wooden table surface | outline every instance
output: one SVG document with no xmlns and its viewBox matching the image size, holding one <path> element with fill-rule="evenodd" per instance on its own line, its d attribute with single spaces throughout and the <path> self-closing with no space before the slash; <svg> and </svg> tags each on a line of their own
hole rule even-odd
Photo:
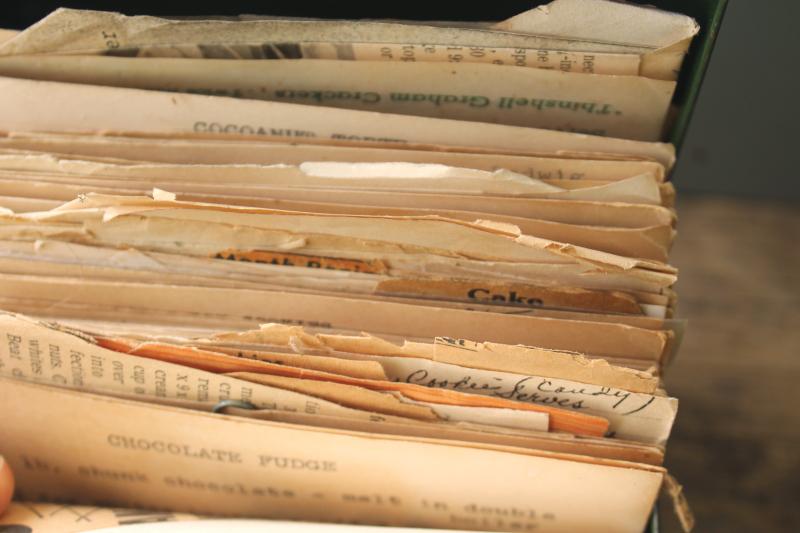
<svg viewBox="0 0 800 533">
<path fill-rule="evenodd" d="M 667 467 L 682 483 L 699 523 L 696 531 L 757 532 L 800 531 L 800 319 L 800 205 L 678 195 L 678 235 L 670 261 L 680 269 L 678 316 L 690 319 L 687 334 L 678 357 L 666 376 L 667 391 L 680 399 L 678 419 L 667 450 Z"/>
</svg>

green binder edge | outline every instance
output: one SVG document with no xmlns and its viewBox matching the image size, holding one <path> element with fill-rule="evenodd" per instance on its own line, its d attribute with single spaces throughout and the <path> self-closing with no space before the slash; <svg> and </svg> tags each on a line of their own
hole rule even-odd
<svg viewBox="0 0 800 533">
<path fill-rule="evenodd" d="M 728 2 L 728 0 L 652 0 L 651 4 L 664 10 L 682 13 L 693 17 L 701 26 L 700 33 L 693 41 L 680 73 L 673 104 L 679 110 L 666 138 L 675 146 L 679 154 L 686 135 L 702 84 L 721 25 Z M 656 504 L 647 522 L 644 533 L 659 533 L 660 527 L 658 504 Z"/>
<path fill-rule="evenodd" d="M 651 0 L 652 4 L 662 9 L 685 14 L 695 18 L 701 26 L 700 32 L 691 45 L 680 75 L 673 103 L 678 110 L 677 116 L 666 137 L 679 152 L 686 135 L 701 87 L 720 28 L 728 0 Z"/>
</svg>

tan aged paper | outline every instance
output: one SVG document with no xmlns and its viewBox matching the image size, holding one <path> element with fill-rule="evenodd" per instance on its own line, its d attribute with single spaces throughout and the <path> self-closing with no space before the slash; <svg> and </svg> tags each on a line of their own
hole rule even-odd
<svg viewBox="0 0 800 533">
<path fill-rule="evenodd" d="M 26 30 L 15 39 L 0 48 L 1 54 L 84 53 L 111 53 L 128 54 L 140 48 L 195 45 L 204 46 L 211 54 L 219 46 L 250 45 L 279 42 L 333 42 L 422 43 L 564 50 L 585 50 L 628 53 L 647 51 L 648 48 L 560 38 L 556 35 L 545 36 L 529 35 L 479 28 L 454 27 L 436 23 L 367 21 L 317 20 L 266 18 L 245 15 L 227 20 L 172 20 L 149 16 L 128 17 L 119 13 L 61 8 Z"/>
<path fill-rule="evenodd" d="M 431 424 L 421 421 L 408 420 L 401 423 L 361 421 L 328 416 L 270 410 L 255 410 L 231 406 L 223 408 L 220 412 L 240 417 L 316 427 L 409 437 L 423 437 L 454 441 L 480 449 L 486 445 L 512 446 L 524 449 L 582 455 L 598 459 L 612 459 L 657 466 L 663 465 L 664 451 L 662 447 L 617 439 L 570 435 L 570 433 L 530 431 L 467 423 Z M 127 394 L 113 394 L 103 392 L 103 396 L 208 412 L 208 408 L 194 402 L 182 400 L 169 400 L 138 397 Z"/>
<path fill-rule="evenodd" d="M 540 154 L 584 154 L 595 153 L 651 158 L 670 168 L 674 162 L 674 149 L 671 145 L 520 127 L 378 113 L 293 104 L 235 99 L 220 97 L 5 78 L 0 78 L 0 91 L 4 96 L 0 103 L 0 112 L 5 130 L 62 132 L 69 131 L 93 132 L 106 131 L 157 133 L 223 133 L 237 135 L 268 135 L 297 140 L 320 138 L 342 141 L 348 140 L 405 144 L 413 143 L 461 146 Z M 29 109 L 37 109 L 37 113 L 28 113 Z"/>
<path fill-rule="evenodd" d="M 252 372 L 237 372 L 229 374 L 233 377 L 260 384 L 271 385 L 321 398 L 347 406 L 406 417 L 420 419 L 418 415 L 412 411 L 414 407 L 423 407 L 435 413 L 434 417 L 451 423 L 481 425 L 487 427 L 525 431 L 547 432 L 550 419 L 547 413 L 526 410 L 451 404 L 437 404 L 415 400 L 400 400 L 389 395 L 351 385 L 332 382 L 293 378 Z M 603 437 L 606 431 L 599 431 L 589 436 Z M 584 432 L 576 430 L 577 435 L 588 436 Z M 388 399 L 394 399 L 394 405 L 388 405 Z M 608 427 L 607 421 L 602 426 Z"/>
<path fill-rule="evenodd" d="M 647 312 L 633 294 L 616 291 L 595 291 L 566 287 L 550 287 L 498 282 L 487 280 L 478 283 L 461 280 L 387 279 L 379 282 L 376 288 L 377 292 L 387 294 L 410 295 L 419 294 L 440 299 L 452 299 L 483 303 L 521 307 L 540 307 L 544 308 L 632 314 L 639 315 Z"/>
<path fill-rule="evenodd" d="M 372 412 L 348 408 L 319 398 L 265 385 L 258 385 L 226 376 L 165 362 L 129 355 L 103 348 L 79 332 L 61 331 L 57 325 L 48 327 L 30 318 L 3 313 L 0 317 L 0 338 L 5 339 L 0 351 L 0 375 L 70 387 L 80 390 L 106 390 L 119 393 L 134 393 L 138 395 L 179 399 L 188 399 L 213 405 L 223 400 L 229 399 L 249 402 L 261 408 L 307 412 L 359 418 L 363 420 L 379 420 L 384 416 Z M 402 418 L 389 416 L 389 420 L 402 421 Z"/>
<path fill-rule="evenodd" d="M 312 59 L 404 62 L 434 62 L 454 64 L 474 63 L 534 68 L 574 73 L 634 76 L 640 74 L 641 56 L 635 53 L 586 52 L 512 47 L 400 43 L 336 42 L 298 42 L 300 43 L 266 45 L 262 47 L 244 46 L 217 47 L 227 59 Z M 220 57 L 197 46 L 179 46 L 142 47 L 138 49 L 138 57 Z"/>
<path fill-rule="evenodd" d="M 0 232 L 2 239 L 51 240 L 55 239 L 97 246 L 127 248 L 219 261 L 270 262 L 276 257 L 283 265 L 301 264 L 300 259 L 335 261 L 351 265 L 351 271 L 384 274 L 399 278 L 451 278 L 481 282 L 488 279 L 522 284 L 613 290 L 628 292 L 641 290 L 660 294 L 675 282 L 676 272 L 663 263 L 633 259 L 529 236 L 484 230 L 485 220 L 478 224 L 440 218 L 386 217 L 356 217 L 280 212 L 260 215 L 227 213 L 216 221 L 201 219 L 210 213 L 196 209 L 150 210 L 118 215 L 116 210 L 76 210 L 58 209 L 51 212 L 4 217 Z M 110 220 L 101 220 L 104 211 Z M 280 261 L 282 254 L 289 262 Z"/>
<path fill-rule="evenodd" d="M 182 229 L 171 221 L 178 221 L 206 228 L 205 241 L 190 237 L 183 240 L 183 244 L 156 244 L 164 249 L 185 246 L 187 255 L 217 252 L 218 242 L 226 242 L 233 246 L 253 244 L 253 249 L 265 249 L 272 244 L 286 251 L 329 246 L 325 236 L 337 240 L 333 256 L 340 256 L 349 247 L 357 251 L 363 242 L 375 240 L 374 248 L 379 249 L 381 242 L 388 246 L 385 251 L 392 254 L 391 242 L 401 245 L 405 254 L 457 255 L 466 259 L 559 265 L 589 265 L 600 271 L 619 272 L 666 287 L 674 283 L 677 269 L 662 262 L 620 256 L 523 234 L 518 227 L 481 220 L 470 223 L 439 217 L 424 217 L 358 216 L 308 213 L 176 201 L 174 194 L 155 189 L 152 197 L 87 195 L 49 212 L 31 214 L 9 219 L 12 223 L 40 222 L 70 225 L 76 222 L 99 234 L 119 223 L 117 238 L 147 241 L 147 237 L 135 238 L 127 236 L 128 227 L 139 219 L 149 219 L 149 224 L 163 226 L 164 230 L 180 234 Z M 432 235 L 416 235 L 411 229 L 434 230 Z M 224 225 L 232 225 L 243 230 L 241 237 Z M 109 237 L 116 238 L 114 229 L 109 229 Z M 451 237 L 455 243 L 444 242 Z"/>
<path fill-rule="evenodd" d="M 495 209 L 487 202 L 486 211 L 473 211 L 458 208 L 462 200 L 467 208 L 481 208 L 473 192 L 465 190 L 463 194 L 444 194 L 425 192 L 408 192 L 379 187 L 360 190 L 341 188 L 332 189 L 288 186 L 225 184 L 222 179 L 217 183 L 170 182 L 168 177 L 139 181 L 122 180 L 118 178 L 92 177 L 23 171 L 0 170 L 0 193 L 7 198 L 40 199 L 43 206 L 56 205 L 90 193 L 106 194 L 143 195 L 151 192 L 154 187 L 171 191 L 183 201 L 224 204 L 245 207 L 258 207 L 309 212 L 374 215 L 440 215 L 467 221 L 487 219 L 518 226 L 526 233 L 612 252 L 620 250 L 622 255 L 649 257 L 653 254 L 663 256 L 674 232 L 670 223 L 626 228 L 617 228 L 595 223 L 575 224 L 547 220 L 548 212 L 541 219 L 535 211 L 524 217 L 487 212 Z M 602 186 L 548 193 L 493 197 L 501 200 L 515 198 L 553 198 L 579 208 L 572 201 L 597 203 L 589 195 L 611 199 L 602 203 L 607 205 L 628 200 L 634 201 L 623 206 L 648 205 L 637 202 L 657 202 L 658 189 L 636 178 L 631 182 L 607 182 Z M 378 198 L 381 189 L 401 195 L 397 205 L 383 206 L 356 204 L 352 200 Z M 419 194 L 426 205 L 432 197 L 438 197 L 450 205 L 443 208 L 418 207 L 413 204 Z M 349 202 L 345 203 L 326 202 L 328 193 Z M 38 209 L 24 208 L 14 212 L 30 212 Z M 356 199 L 348 198 L 350 191 L 355 191 Z M 490 183 L 489 186 L 505 186 L 500 183 Z M 302 198 L 305 191 L 313 198 Z M 639 250 L 632 253 L 624 253 L 630 249 Z M 558 208 L 567 207 L 561 203 Z"/>
<path fill-rule="evenodd" d="M 414 358 L 402 358 L 396 361 L 379 360 L 390 380 L 385 381 L 357 378 L 219 354 L 190 347 L 116 339 L 93 338 L 78 331 L 60 330 L 58 325 L 48 327 L 22 316 L 0 315 L 0 324 L 8 345 L 0 360 L 0 372 L 4 375 L 55 383 L 84 390 L 106 390 L 159 397 L 203 401 L 213 404 L 226 399 L 248 401 L 261 408 L 311 412 L 323 415 L 382 420 L 378 414 L 428 420 L 447 420 L 541 430 L 550 429 L 602 437 L 609 425 L 605 421 L 588 415 L 598 415 L 613 421 L 611 430 L 630 440 L 661 444 L 669 430 L 678 403 L 674 400 L 549 378 L 502 375 L 463 369 L 444 364 L 424 364 Z M 237 380 L 229 381 L 209 372 L 239 372 L 233 376 L 254 381 L 243 372 L 253 372 L 300 379 L 330 382 L 355 387 L 350 390 L 315 392 L 311 381 L 304 387 L 270 381 L 254 380 L 268 387 L 248 387 Z M 401 406 L 399 398 L 387 398 L 383 403 L 371 392 L 360 389 L 383 392 L 395 391 L 410 404 Z M 475 385 L 471 387 L 447 386 L 465 379 Z M 45 361 L 44 345 L 50 346 L 49 361 Z M 463 409 L 455 406 L 473 406 L 479 409 Z M 363 410 L 356 412 L 341 405 Z M 463 392 L 485 394 L 477 396 Z"/>
<path fill-rule="evenodd" d="M 85 231 L 90 227 L 65 221 L 66 215 L 60 212 L 61 222 L 33 221 L 13 215 L 0 218 L 0 240 L 6 244 L 0 255 L 9 273 L 27 263 L 27 268 L 46 275 L 70 276 L 69 269 L 88 268 L 104 279 L 152 279 L 160 273 L 181 284 L 273 288 L 283 286 L 287 288 L 404 297 L 432 297 L 448 301 L 464 301 L 480 306 L 497 305 L 531 309 L 548 308 L 660 316 L 672 306 L 660 276 L 652 283 L 639 276 L 639 270 L 620 272 L 611 267 L 601 269 L 592 263 L 584 265 L 568 261 L 551 264 L 524 262 L 511 269 L 510 264 L 462 259 L 449 262 L 431 253 L 385 254 L 359 258 L 358 254 L 304 253 L 298 249 L 266 249 L 262 240 L 255 249 L 232 247 L 232 242 L 220 240 L 213 252 L 199 254 L 176 247 L 162 252 L 152 248 L 162 248 L 164 243 L 151 239 L 136 241 L 137 250 L 124 240 L 122 249 Z M 139 228 L 160 225 L 139 220 Z M 505 276 L 497 272 L 502 266 L 514 275 Z M 92 232 L 107 233 L 107 229 L 93 228 Z M 52 270 L 59 262 L 65 270 Z M 449 270 L 436 273 L 445 264 Z M 41 261 L 37 267 L 29 261 Z"/>
<path fill-rule="evenodd" d="M 195 520 L 200 517 L 189 514 L 164 511 L 130 509 L 36 502 L 14 501 L 0 517 L 0 529 L 10 532 L 41 533 L 73 533 L 141 524 L 147 524 L 178 521 Z M 81 472 L 85 475 L 91 475 L 92 469 L 86 469 Z M 94 474 L 102 475 L 95 469 Z"/>
<path fill-rule="evenodd" d="M 426 62 L 456 64 L 478 64 L 514 66 L 574 73 L 635 76 L 641 74 L 642 56 L 638 53 L 621 53 L 570 51 L 502 46 L 486 46 L 373 42 L 303 42 L 281 43 L 270 42 L 259 45 L 247 44 L 215 45 L 178 44 L 174 45 L 148 45 L 111 51 L 82 51 L 77 54 L 104 53 L 108 55 L 145 58 L 193 58 L 247 60 L 300 60 L 378 61 L 400 63 L 414 62 L 419 63 Z M 637 52 L 636 48 L 624 47 L 625 52 Z M 664 76 L 665 80 L 673 80 L 675 76 Z"/>
<path fill-rule="evenodd" d="M 304 368 L 297 368 L 256 359 L 240 357 L 187 346 L 120 338 L 95 337 L 98 346 L 120 352 L 206 371 L 228 375 L 246 380 L 329 400 L 337 404 L 373 412 L 431 421 L 446 420 L 542 431 L 553 430 L 602 437 L 608 429 L 608 422 L 602 418 L 546 405 L 495 397 L 491 398 L 455 391 L 428 388 L 418 384 L 359 378 Z M 381 398 L 383 392 L 392 393 L 388 398 Z"/>
<path fill-rule="evenodd" d="M 363 331 L 413 340 L 433 338 L 437 336 L 510 344 L 534 345 L 538 347 L 577 352 L 595 357 L 628 359 L 654 365 L 661 360 L 673 332 L 615 323 L 496 313 L 335 296 L 263 290 L 211 288 L 34 276 L 0 275 L 0 296 L 2 308 L 47 317 L 125 321 L 206 328 L 212 331 L 257 328 L 260 324 L 269 322 L 304 326 L 317 330 L 356 333 Z"/>
<path fill-rule="evenodd" d="M 0 28 L 0 44 L 11 39 L 19 34 L 18 30 Z"/>
<path fill-rule="evenodd" d="M 609 0 L 557 0 L 524 12 L 494 25 L 494 28 L 523 33 L 541 33 L 579 39 L 606 41 L 661 49 L 684 42 L 694 36 L 699 30 L 697 23 L 689 16 L 657 9 L 653 7 Z"/>
<path fill-rule="evenodd" d="M 621 53 L 574 51 L 530 48 L 531 41 L 527 39 L 526 47 L 512 46 L 486 46 L 442 44 L 428 44 L 393 42 L 304 41 L 221 44 L 144 44 L 140 46 L 102 50 L 82 50 L 77 53 L 107 53 L 111 55 L 119 55 L 143 57 L 167 57 L 233 59 L 309 59 L 410 62 L 480 63 L 594 74 L 635 75 L 640 73 L 641 58 L 638 53 Z M 12 30 L 0 30 L 0 42 L 16 37 L 19 32 Z M 476 33 L 472 32 L 472 36 L 486 37 L 486 32 Z M 290 29 L 288 21 L 275 22 Z M 621 51 L 634 52 L 629 48 L 618 47 Z M 585 47 L 598 46 L 594 43 L 587 43 Z M 83 12 L 90 17 L 95 13 Z M 296 39 L 288 34 L 285 38 Z M 353 35 L 357 39 L 365 36 Z M 599 45 L 605 49 L 609 45 Z"/>
<path fill-rule="evenodd" d="M 609 0 L 558 0 L 522 13 L 493 26 L 494 28 L 512 32 L 554 35 L 572 39 L 597 40 L 647 48 L 649 52 L 642 55 L 640 74 L 661 79 L 676 79 L 692 38 L 698 33 L 700 28 L 695 20 L 685 15 L 659 10 L 653 7 Z"/>
<path fill-rule="evenodd" d="M 482 205 L 476 195 L 442 195 L 426 193 L 398 193 L 392 195 L 392 203 L 409 206 L 382 206 L 310 201 L 301 193 L 306 193 L 314 199 L 331 200 L 333 196 L 352 201 L 348 194 L 355 189 L 318 189 L 287 187 L 242 186 L 219 184 L 168 183 L 159 179 L 148 182 L 134 182 L 117 179 L 87 179 L 62 175 L 0 170 L 0 205 L 19 213 L 50 210 L 77 197 L 91 193 L 108 194 L 142 195 L 152 191 L 153 186 L 170 189 L 182 201 L 224 204 L 236 206 L 346 215 L 431 217 L 436 215 L 467 222 L 490 220 L 519 228 L 522 233 L 554 241 L 563 242 L 624 256 L 666 261 L 675 232 L 671 224 L 655 220 L 656 224 L 642 227 L 615 227 L 597 223 L 575 224 L 538 218 L 539 213 L 533 212 L 527 217 L 461 209 L 416 207 L 415 199 L 424 205 L 437 196 L 457 207 L 481 208 L 503 210 L 501 205 L 507 199 L 514 201 L 520 197 L 496 197 Z M 598 211 L 598 222 L 604 222 L 606 208 L 619 212 L 621 207 L 634 216 L 638 214 L 635 207 L 642 204 L 621 204 L 617 202 L 605 202 L 599 207 L 596 202 L 557 200 L 558 205 L 534 200 L 529 207 L 545 206 L 541 216 L 556 218 L 569 207 Z M 374 191 L 360 190 L 354 193 L 361 199 L 381 201 L 381 195 Z M 634 190 L 629 193 L 639 200 L 646 198 L 647 187 L 641 192 Z M 574 213 L 571 217 L 585 223 L 591 214 Z M 280 195 L 298 199 L 281 199 Z M 612 193 L 608 187 L 603 194 Z M 589 189 L 579 189 L 582 194 Z"/>
<path fill-rule="evenodd" d="M 634 76 L 591 75 L 476 64 L 421 63 L 409 62 L 398 64 L 364 61 L 288 60 L 268 63 L 240 60 L 86 57 L 17 57 L 0 57 L 0 75 L 40 80 L 195 93 L 251 99 L 533 127 L 649 141 L 660 140 L 675 83 Z"/>
<path fill-rule="evenodd" d="M 120 186 L 131 189 L 153 187 L 169 190 L 173 184 L 191 187 L 215 184 L 224 187 L 278 187 L 357 190 L 387 190 L 396 192 L 548 198 L 561 200 L 661 204 L 660 185 L 652 174 L 642 174 L 614 181 L 579 180 L 575 181 L 543 180 L 500 168 L 492 171 L 428 163 L 382 162 L 310 161 L 299 164 L 247 165 L 151 164 L 147 163 L 121 164 L 58 158 L 51 155 L 15 154 L 0 154 L 0 166 L 4 175 L 18 171 L 26 172 L 48 180 L 59 180 L 65 183 L 112 184 L 116 180 Z"/>
<path fill-rule="evenodd" d="M 44 134 L 40 133 L 11 132 L 0 136 L 0 148 L 57 154 L 80 159 L 111 157 L 132 161 L 159 163 L 212 165 L 227 164 L 299 164 L 310 161 L 389 162 L 430 163 L 492 171 L 503 168 L 538 179 L 565 181 L 589 180 L 612 181 L 645 174 L 652 175 L 661 183 L 664 179 L 664 167 L 654 161 L 628 160 L 581 159 L 484 153 L 470 153 L 451 150 L 396 148 L 350 145 L 332 145 L 253 140 L 237 140 L 224 137 L 187 139 L 171 138 L 128 137 L 116 135 Z"/>
<path fill-rule="evenodd" d="M 357 355 L 338 352 L 338 356 L 379 362 L 390 380 L 404 383 L 421 385 L 438 389 L 446 389 L 493 397 L 560 407 L 603 417 L 609 420 L 611 434 L 620 438 L 641 442 L 664 445 L 668 437 L 677 411 L 677 400 L 659 394 L 653 395 L 632 392 L 603 385 L 592 385 L 563 379 L 464 367 L 459 354 L 470 350 L 471 343 L 462 341 L 449 363 L 440 362 L 438 355 L 431 359 L 416 357 L 378 356 L 370 353 Z M 243 374 L 233 374 L 243 379 L 251 379 Z M 555 426 L 551 413 L 551 427 Z M 336 379 L 322 376 L 318 379 Z"/>
<path fill-rule="evenodd" d="M 273 349 L 277 346 L 289 347 L 298 353 L 313 353 L 343 356 L 354 354 L 428 359 L 436 362 L 453 364 L 475 369 L 494 370 L 520 374 L 533 374 L 619 388 L 634 392 L 653 393 L 658 387 L 658 379 L 648 373 L 611 365 L 601 359 L 588 359 L 578 353 L 518 345 L 511 345 L 438 337 L 431 342 L 419 342 L 404 340 L 396 344 L 366 333 L 356 336 L 308 332 L 303 327 L 272 323 L 261 325 L 257 330 L 215 333 L 212 338 L 195 340 L 200 346 L 211 345 L 218 351 L 220 345 L 262 344 Z"/>
<path fill-rule="evenodd" d="M 261 187 L 256 188 L 206 184 L 182 185 L 174 183 L 169 185 L 182 201 L 213 203 L 312 212 L 336 212 L 335 206 L 341 206 L 339 211 L 356 213 L 359 205 L 370 209 L 413 209 L 443 212 L 462 212 L 465 219 L 511 217 L 582 226 L 646 231 L 651 227 L 670 235 L 675 221 L 675 211 L 660 206 L 611 202 L 574 201 L 511 197 L 493 197 L 490 203 L 476 195 L 450 195 L 394 192 L 388 195 L 379 191 Z M 64 176 L 4 171 L 0 171 L 3 194 L 45 199 L 56 198 L 64 202 L 92 192 L 138 195 L 145 194 L 144 190 L 123 188 L 119 183 L 99 180 L 84 181 L 78 177 L 68 180 L 83 182 L 81 186 L 68 183 Z"/>
<path fill-rule="evenodd" d="M 334 57 L 338 59 L 373 59 L 421 62 L 429 59 L 452 62 L 488 62 L 578 72 L 604 72 L 623 67 L 628 75 L 637 64 L 639 74 L 661 79 L 675 79 L 690 40 L 698 31 L 697 25 L 690 17 L 599 0 L 577 3 L 560 0 L 540 8 L 530 10 L 493 26 L 454 27 L 441 23 L 358 21 L 286 20 L 245 16 L 226 21 L 203 20 L 175 21 L 150 17 L 126 17 L 120 14 L 62 9 L 58 10 L 0 49 L 4 54 L 64 53 L 225 58 L 273 58 Z"/>
<path fill-rule="evenodd" d="M 661 316 L 668 310 L 665 304 L 654 304 L 634 293 L 531 285 L 493 281 L 471 282 L 462 280 L 391 278 L 387 276 L 356 271 L 370 263 L 334 260 L 298 254 L 251 252 L 245 254 L 251 261 L 222 261 L 130 249 L 122 250 L 50 240 L 24 241 L 0 240 L 0 273 L 69 277 L 89 277 L 95 279 L 218 287 L 288 290 L 303 292 L 373 296 L 388 300 L 415 299 L 415 303 L 424 304 L 419 298 L 434 299 L 440 307 L 447 302 L 466 304 L 476 308 L 498 312 L 519 313 L 522 309 L 533 310 L 555 309 L 599 313 L 618 313 L 627 316 Z M 268 257 L 269 262 L 257 262 Z"/>
<path fill-rule="evenodd" d="M 264 325 L 258 332 L 215 336 L 214 341 L 257 342 L 279 344 L 284 342 L 294 349 L 302 352 L 302 346 L 311 345 L 311 352 L 324 353 L 341 357 L 379 362 L 390 380 L 501 398 L 554 406 L 597 415 L 609 419 L 611 433 L 621 438 L 663 445 L 668 438 L 677 410 L 677 399 L 666 397 L 650 387 L 649 394 L 614 388 L 607 376 L 641 387 L 646 381 L 627 369 L 609 367 L 604 361 L 590 361 L 577 355 L 534 348 L 506 346 L 455 339 L 437 339 L 433 346 L 408 341 L 398 346 L 374 337 L 345 337 L 330 335 L 313 336 L 304 333 L 301 328 L 289 328 L 276 324 Z M 589 376 L 582 381 L 562 378 L 569 375 Z M 499 370 L 515 365 L 514 373 Z M 334 354 L 325 350 L 336 348 Z M 657 384 L 651 377 L 649 385 Z M 588 385 L 586 380 L 597 384 Z"/>
<path fill-rule="evenodd" d="M 112 253 L 109 258 L 117 264 L 113 266 L 101 266 L 75 261 L 74 256 L 64 261 L 47 262 L 44 258 L 20 257 L 15 254 L 0 258 L 0 271 L 4 274 L 69 278 L 90 278 L 95 280 L 172 285 L 297 292 L 329 296 L 344 295 L 348 297 L 425 306 L 519 315 L 619 323 L 658 330 L 667 326 L 660 321 L 673 310 L 665 304 L 650 304 L 644 299 L 626 300 L 640 309 L 623 315 L 613 308 L 606 309 L 592 304 L 605 295 L 600 291 L 551 290 L 517 284 L 487 283 L 452 283 L 447 280 L 439 280 L 436 286 L 442 292 L 429 290 L 430 283 L 419 283 L 415 280 L 390 280 L 392 288 L 404 284 L 411 287 L 419 285 L 421 289 L 384 290 L 372 275 L 346 271 L 334 271 L 313 266 L 254 265 L 248 262 L 228 266 L 206 261 L 202 266 L 210 265 L 222 270 L 232 270 L 236 267 L 263 266 L 261 273 L 254 269 L 240 274 L 271 276 L 264 279 L 248 279 L 241 275 L 229 275 L 210 272 L 201 275 L 192 270 L 190 274 L 180 273 L 181 267 L 176 270 L 147 268 L 155 260 L 168 263 L 177 258 L 179 263 L 192 263 L 194 259 L 171 255 L 107 250 Z M 97 248 L 58 242 L 71 254 Z M 21 243 L 1 241 L 6 246 L 23 244 L 51 248 L 54 242 Z M 146 262 L 129 268 L 121 265 L 126 257 Z M 323 263 L 325 258 L 304 257 L 304 261 Z M 296 256 L 277 254 L 283 260 L 296 260 Z"/>
<path fill-rule="evenodd" d="M 151 193 L 153 188 L 167 190 L 175 194 L 224 199 L 252 195 L 258 197 L 265 205 L 276 196 L 308 191 L 317 198 L 324 199 L 328 191 L 346 200 L 350 191 L 357 195 L 382 191 L 400 194 L 409 199 L 422 194 L 444 197 L 446 202 L 457 203 L 469 196 L 479 196 L 486 203 L 495 199 L 522 198 L 634 205 L 660 205 L 662 198 L 659 188 L 652 178 L 644 175 L 626 179 L 578 188 L 563 188 L 503 170 L 492 172 L 450 168 L 450 176 L 438 170 L 439 165 L 375 164 L 302 164 L 300 172 L 293 167 L 274 166 L 246 169 L 223 166 L 198 169 L 196 182 L 191 175 L 192 169 L 179 168 L 165 171 L 161 176 L 126 177 L 120 176 L 86 175 L 30 170 L 0 170 L 0 177 L 5 181 L 49 182 L 61 192 L 78 186 L 88 194 L 118 189 L 118 194 L 129 196 L 128 191 Z M 359 170 L 351 176 L 313 175 L 323 166 L 330 169 L 337 166 L 390 167 L 409 167 L 408 176 L 362 175 L 372 170 Z M 343 205 L 342 210 L 359 208 L 352 201 L 342 204 L 308 201 L 310 205 L 316 204 L 333 205 Z M 257 170 L 249 176 L 236 178 L 249 170 Z M 375 209 L 372 214 L 379 215 L 381 211 Z M 480 215 L 470 215 L 474 221 Z M 528 216 L 535 220 L 535 212 Z M 445 207 L 442 212 L 453 211 Z M 140 167 L 131 167 L 136 172 Z"/>
<path fill-rule="evenodd" d="M 554 378 L 508 373 L 491 370 L 469 369 L 462 366 L 417 358 L 368 356 L 363 359 L 379 361 L 390 379 L 432 387 L 466 391 L 470 393 L 517 400 L 523 402 L 541 403 L 604 417 L 610 421 L 609 432 L 620 438 L 641 442 L 664 445 L 668 439 L 677 411 L 678 403 L 676 399 L 663 396 L 635 393 L 602 385 L 592 385 Z"/>
<path fill-rule="evenodd" d="M 503 531 L 569 531 L 584 530 L 638 533 L 643 528 L 663 480 L 663 469 L 640 464 L 497 446 L 479 449 L 450 441 L 396 437 L 295 426 L 147 405 L 4 379 L 0 388 L 0 402 L 4 407 L 4 423 L 0 428 L 0 450 L 17 474 L 19 497 L 50 499 L 78 498 L 83 505 L 101 501 L 119 506 L 221 515 Z M 480 480 L 482 490 L 475 492 L 476 480 Z"/>
</svg>

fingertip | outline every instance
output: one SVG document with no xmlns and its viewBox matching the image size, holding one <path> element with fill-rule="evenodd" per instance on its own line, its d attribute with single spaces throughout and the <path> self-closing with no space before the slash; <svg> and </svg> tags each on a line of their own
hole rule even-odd
<svg viewBox="0 0 800 533">
<path fill-rule="evenodd" d="M 1 455 L 0 457 L 0 515 L 4 512 L 8 506 L 12 498 L 14 490 L 14 481 L 13 474 L 8 464 Z"/>
</svg>

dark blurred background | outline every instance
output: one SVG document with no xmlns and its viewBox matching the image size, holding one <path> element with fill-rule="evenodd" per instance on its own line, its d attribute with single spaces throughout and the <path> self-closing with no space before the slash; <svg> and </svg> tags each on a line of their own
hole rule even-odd
<svg viewBox="0 0 800 533">
<path fill-rule="evenodd" d="M 800 531 L 800 384 L 800 233 L 800 162 L 799 107 L 800 4 L 797 0 L 735 1 L 730 3 L 673 179 L 678 189 L 679 234 L 671 262 L 681 269 L 679 314 L 691 321 L 680 355 L 667 377 L 667 389 L 682 402 L 667 456 L 667 467 L 683 483 L 698 520 L 698 531 Z M 529 8 L 534 2 L 447 3 L 443 2 L 300 2 L 287 3 L 226 1 L 221 3 L 139 2 L 5 1 L 0 4 L 0 28 L 24 28 L 60 6 L 121 11 L 127 14 L 176 15 L 235 15 L 240 13 L 345 18 L 410 18 L 440 20 L 499 20 Z M 665 517 L 665 530 L 674 530 L 674 523 Z"/>
</svg>

